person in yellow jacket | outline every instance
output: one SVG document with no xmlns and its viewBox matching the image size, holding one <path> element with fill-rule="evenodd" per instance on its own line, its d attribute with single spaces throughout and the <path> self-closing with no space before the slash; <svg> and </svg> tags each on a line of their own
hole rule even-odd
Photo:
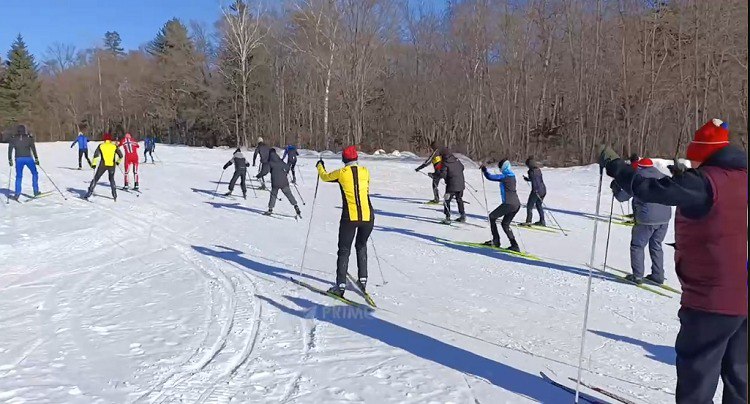
<svg viewBox="0 0 750 404">
<path fill-rule="evenodd" d="M 107 171 L 113 199 L 116 201 L 117 196 L 115 178 L 115 166 L 120 164 L 123 155 L 116 143 L 113 142 L 111 134 L 105 133 L 102 137 L 103 142 L 98 146 L 94 154 L 93 160 L 91 167 L 96 169 L 95 175 L 89 187 L 87 193 L 82 197 L 87 200 L 92 194 L 97 183 L 106 170 Z"/>
<path fill-rule="evenodd" d="M 317 162 L 316 167 L 321 180 L 327 182 L 338 182 L 342 192 L 342 210 L 338 238 L 337 267 L 336 284 L 327 291 L 342 297 L 345 292 L 349 258 L 352 243 L 354 240 L 357 259 L 358 275 L 357 286 L 365 290 L 368 276 L 367 267 L 367 242 L 374 226 L 374 213 L 369 196 L 369 185 L 370 177 L 369 172 L 365 167 L 358 165 L 358 155 L 355 146 L 349 146 L 342 151 L 342 159 L 345 165 L 343 168 L 327 173 L 322 159 Z"/>
</svg>

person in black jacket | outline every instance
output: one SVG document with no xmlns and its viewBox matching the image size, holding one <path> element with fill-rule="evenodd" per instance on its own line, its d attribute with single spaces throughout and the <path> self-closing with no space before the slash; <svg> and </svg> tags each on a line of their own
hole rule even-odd
<svg viewBox="0 0 750 404">
<path fill-rule="evenodd" d="M 246 181 L 246 176 L 248 164 L 240 148 L 237 148 L 234 153 L 232 158 L 222 167 L 225 171 L 230 165 L 234 164 L 235 170 L 233 175 L 229 184 L 229 191 L 224 195 L 228 196 L 231 195 L 238 179 L 239 179 L 243 197 L 245 199 L 247 194 Z"/>
<path fill-rule="evenodd" d="M 444 209 L 445 219 L 441 222 L 448 225 L 451 220 L 451 210 L 450 206 L 453 199 L 456 199 L 460 216 L 455 220 L 458 222 L 465 222 L 466 220 L 463 197 L 463 193 L 465 188 L 464 172 L 464 166 L 453 154 L 449 148 L 444 146 L 438 146 L 437 142 L 435 140 L 430 144 L 434 151 L 425 162 L 414 170 L 419 171 L 432 162 L 435 157 L 440 157 L 440 169 L 434 173 L 432 178 L 444 178 L 446 184 L 446 188 L 444 196 Z"/>
<path fill-rule="evenodd" d="M 254 152 L 252 164 L 254 168 L 256 165 L 256 159 L 260 156 L 260 165 L 258 174 L 256 175 L 256 179 L 259 179 L 261 185 L 259 189 L 264 190 L 266 189 L 264 178 L 264 176 L 268 174 L 270 170 L 270 167 L 268 167 L 269 156 L 271 148 L 265 144 L 262 137 L 259 137 L 257 145 Z"/>
<path fill-rule="evenodd" d="M 531 191 L 529 195 L 526 207 L 527 209 L 527 215 L 524 225 L 531 225 L 533 217 L 533 209 L 536 208 L 540 216 L 540 220 L 532 224 L 539 226 L 546 226 L 544 211 L 543 206 L 543 201 L 546 195 L 546 188 L 541 171 L 533 157 L 529 157 L 525 162 L 528 169 L 528 176 L 524 176 L 523 179 L 531 184 Z"/>
<path fill-rule="evenodd" d="M 301 217 L 301 212 L 290 188 L 288 179 L 289 165 L 282 160 L 277 154 L 273 148 L 269 148 L 269 158 L 266 164 L 271 176 L 271 187 L 268 211 L 263 214 L 270 216 L 273 212 L 278 195 L 280 189 L 293 206 L 297 215 Z"/>
</svg>

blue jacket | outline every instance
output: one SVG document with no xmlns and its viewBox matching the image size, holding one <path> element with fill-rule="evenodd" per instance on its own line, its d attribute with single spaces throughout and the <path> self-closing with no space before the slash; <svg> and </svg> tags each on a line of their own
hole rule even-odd
<svg viewBox="0 0 750 404">
<path fill-rule="evenodd" d="M 155 150 L 155 147 L 156 139 L 152 137 L 146 137 L 144 141 L 144 145 L 146 150 L 150 150 L 151 151 Z"/>
<path fill-rule="evenodd" d="M 70 147 L 71 149 L 74 145 L 78 144 L 79 149 L 82 150 L 87 150 L 88 148 L 88 141 L 89 141 L 87 137 L 81 133 L 79 133 L 77 137 L 72 143 Z"/>
<path fill-rule="evenodd" d="M 288 157 L 289 158 L 288 162 L 295 161 L 296 161 L 297 157 L 299 154 L 295 145 L 287 145 L 285 149 L 282 157 L 282 161 Z"/>
<path fill-rule="evenodd" d="M 636 196 L 633 199 L 633 209 L 636 223 L 646 225 L 654 225 L 669 224 L 672 214 L 671 207 L 657 203 L 647 202 Z M 667 176 L 654 167 L 645 167 L 637 170 L 638 175 L 643 178 L 658 180 Z M 615 197 L 618 201 L 623 202 L 629 199 L 632 196 L 624 190 L 616 183 L 611 187 L 615 193 Z"/>
<path fill-rule="evenodd" d="M 503 166 L 501 173 L 497 174 L 491 174 L 485 169 L 483 173 L 486 179 L 496 182 L 499 182 L 502 203 L 511 205 L 520 206 L 520 201 L 517 194 L 516 187 L 516 179 L 514 174 L 510 167 L 510 163 L 506 161 L 506 162 Z"/>
</svg>

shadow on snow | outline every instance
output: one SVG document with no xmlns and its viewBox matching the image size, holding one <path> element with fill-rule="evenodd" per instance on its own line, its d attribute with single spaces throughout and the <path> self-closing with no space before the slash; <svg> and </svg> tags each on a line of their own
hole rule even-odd
<svg viewBox="0 0 750 404">
<path fill-rule="evenodd" d="M 590 330 L 591 333 L 616 341 L 639 346 L 648 352 L 648 358 L 670 365 L 676 365 L 676 353 L 674 347 L 662 345 L 656 345 L 630 337 L 618 335 L 603 331 Z"/>
</svg>

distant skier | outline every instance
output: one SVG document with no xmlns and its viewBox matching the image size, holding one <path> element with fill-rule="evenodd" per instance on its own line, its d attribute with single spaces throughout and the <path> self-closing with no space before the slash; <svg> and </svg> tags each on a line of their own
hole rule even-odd
<svg viewBox="0 0 750 404">
<path fill-rule="evenodd" d="M 156 138 L 151 136 L 147 136 L 144 140 L 144 162 L 142 163 L 146 163 L 148 159 L 148 156 L 150 156 L 152 161 L 152 164 L 154 164 L 154 158 L 153 154 L 155 150 L 156 142 Z"/>
<path fill-rule="evenodd" d="M 436 172 L 439 178 L 444 178 L 446 185 L 446 189 L 444 195 L 444 211 L 445 219 L 441 222 L 448 225 L 451 221 L 451 201 L 456 198 L 460 217 L 455 221 L 460 222 L 465 222 L 466 220 L 463 197 L 465 186 L 464 173 L 464 165 L 456 158 L 448 147 L 438 145 L 437 141 L 432 141 L 431 146 L 433 152 L 429 158 L 421 165 L 414 170 L 419 171 L 432 162 L 435 157 L 440 157 L 439 165 L 440 163 L 439 171 Z M 433 182 L 435 177 L 433 175 Z"/>
<path fill-rule="evenodd" d="M 730 144 L 728 126 L 719 119 L 713 119 L 697 130 L 686 154 L 693 168 L 671 167 L 675 175 L 671 177 L 647 178 L 634 170 L 609 147 L 601 151 L 599 163 L 624 191 L 645 202 L 677 207 L 675 222 L 675 268 L 682 287 L 681 307 L 678 314 L 681 326 L 675 342 L 677 378 L 676 403 L 712 403 L 720 377 L 723 382 L 723 403 L 747 403 L 747 361 L 748 357 L 747 322 L 748 299 L 747 238 L 747 152 Z"/>
<path fill-rule="evenodd" d="M 651 273 L 644 278 L 660 285 L 664 282 L 664 276 L 662 244 L 668 230 L 668 226 L 671 218 L 671 207 L 662 204 L 646 202 L 635 196 L 633 200 L 635 223 L 632 230 L 632 236 L 630 246 L 630 254 L 632 274 L 626 276 L 627 279 L 639 284 L 643 282 L 644 276 L 644 249 L 648 244 L 651 260 Z M 666 176 L 653 166 L 652 159 L 644 158 L 638 161 L 637 174 L 644 178 L 660 179 Z M 632 197 L 626 192 L 613 179 L 611 186 L 617 200 L 623 203 Z"/>
<path fill-rule="evenodd" d="M 124 138 L 120 139 L 119 145 L 124 150 L 125 156 L 124 186 L 123 189 L 126 190 L 129 188 L 129 171 L 131 166 L 133 167 L 134 183 L 134 190 L 139 190 L 139 175 L 138 171 L 139 161 L 138 151 L 139 145 L 137 140 L 133 138 L 130 133 L 126 133 Z"/>
<path fill-rule="evenodd" d="M 546 195 L 546 188 L 541 170 L 533 157 L 529 157 L 525 163 L 528 169 L 528 176 L 524 176 L 523 179 L 531 184 L 531 191 L 529 195 L 526 207 L 527 213 L 525 225 L 531 225 L 533 218 L 533 209 L 536 208 L 541 219 L 537 222 L 533 223 L 533 225 L 542 226 L 546 226 L 544 210 L 543 205 L 543 201 Z"/>
<path fill-rule="evenodd" d="M 500 247 L 500 238 L 496 221 L 501 218 L 501 226 L 510 242 L 510 246 L 506 249 L 519 252 L 520 250 L 510 226 L 513 219 L 520 209 L 520 202 L 516 190 L 516 180 L 515 175 L 511 169 L 511 163 L 507 159 L 503 159 L 497 164 L 501 171 L 498 175 L 489 173 L 487 168 L 483 164 L 480 168 L 485 178 L 491 181 L 500 183 L 501 204 L 490 213 L 489 217 L 492 235 L 492 239 L 484 244 L 496 247 Z"/>
<path fill-rule="evenodd" d="M 292 179 L 291 183 L 296 185 L 296 175 L 295 168 L 297 163 L 297 159 L 299 155 L 296 145 L 291 144 L 286 146 L 284 153 L 282 157 L 282 160 L 286 159 L 286 162 L 292 175 Z"/>
<path fill-rule="evenodd" d="M 231 195 L 238 179 L 240 180 L 240 186 L 242 191 L 242 195 L 246 200 L 247 193 L 246 182 L 247 168 L 249 164 L 242 153 L 240 148 L 237 148 L 234 153 L 232 158 L 222 167 L 225 171 L 230 165 L 234 165 L 234 173 L 229 184 L 229 191 L 223 195 L 227 196 Z"/>
<path fill-rule="evenodd" d="M 351 245 L 354 240 L 357 259 L 358 275 L 357 285 L 365 291 L 368 276 L 367 267 L 367 242 L 374 226 L 374 211 L 370 202 L 369 193 L 370 174 L 366 168 L 358 165 L 358 154 L 355 146 L 349 146 L 342 151 L 342 160 L 346 166 L 342 168 L 328 173 L 325 169 L 325 165 L 322 159 L 317 162 L 316 167 L 321 180 L 327 182 L 337 182 L 341 188 L 342 202 L 342 213 L 340 221 L 338 237 L 337 268 L 336 284 L 328 291 L 342 297 L 346 289 L 346 279 Z"/>
<path fill-rule="evenodd" d="M 70 148 L 78 144 L 78 170 L 82 169 L 82 158 L 85 157 L 89 166 L 91 165 L 91 161 L 88 155 L 88 143 L 89 139 L 81 132 L 79 132 L 77 138 L 71 143 Z"/>
<path fill-rule="evenodd" d="M 111 134 L 105 133 L 102 137 L 103 142 L 98 146 L 94 154 L 91 167 L 96 169 L 94 177 L 90 184 L 87 192 L 82 198 L 87 199 L 93 194 L 95 186 L 105 171 L 108 173 L 108 178 L 110 185 L 113 199 L 116 201 L 117 197 L 115 177 L 115 166 L 120 164 L 123 155 L 116 143 L 113 142 Z M 102 162 L 99 164 L 100 158 Z"/>
<path fill-rule="evenodd" d="M 270 151 L 268 164 L 271 177 L 271 186 L 270 197 L 268 207 L 268 211 L 263 214 L 268 215 L 272 215 L 278 195 L 280 189 L 293 206 L 297 216 L 301 216 L 301 212 L 289 186 L 288 176 L 289 167 L 278 155 L 273 148 Z"/>
<path fill-rule="evenodd" d="M 17 125 L 15 134 L 10 140 L 8 147 L 8 158 L 9 164 L 12 168 L 14 164 L 13 151 L 15 150 L 16 177 L 15 184 L 15 194 L 10 198 L 17 201 L 21 193 L 23 174 L 23 168 L 27 166 L 32 175 L 32 185 L 34 196 L 40 195 L 38 180 L 38 172 L 36 166 L 39 165 L 39 160 L 35 146 L 34 138 L 27 130 L 26 125 Z"/>
<path fill-rule="evenodd" d="M 434 155 L 424 163 L 417 167 L 416 171 L 419 171 L 426 166 L 431 163 L 433 165 L 434 173 L 428 173 L 428 176 L 432 179 L 432 183 L 433 199 L 427 203 L 440 204 L 439 187 L 440 180 L 444 178 L 442 171 L 442 157 L 439 155 Z"/>
<path fill-rule="evenodd" d="M 256 165 L 256 159 L 260 156 L 260 166 L 256 177 L 260 182 L 261 184 L 259 189 L 263 190 L 266 189 L 264 177 L 269 173 L 270 169 L 267 164 L 269 159 L 270 147 L 265 144 L 262 137 L 258 137 L 258 142 L 255 149 L 253 157 L 253 167 L 257 166 Z"/>
</svg>

